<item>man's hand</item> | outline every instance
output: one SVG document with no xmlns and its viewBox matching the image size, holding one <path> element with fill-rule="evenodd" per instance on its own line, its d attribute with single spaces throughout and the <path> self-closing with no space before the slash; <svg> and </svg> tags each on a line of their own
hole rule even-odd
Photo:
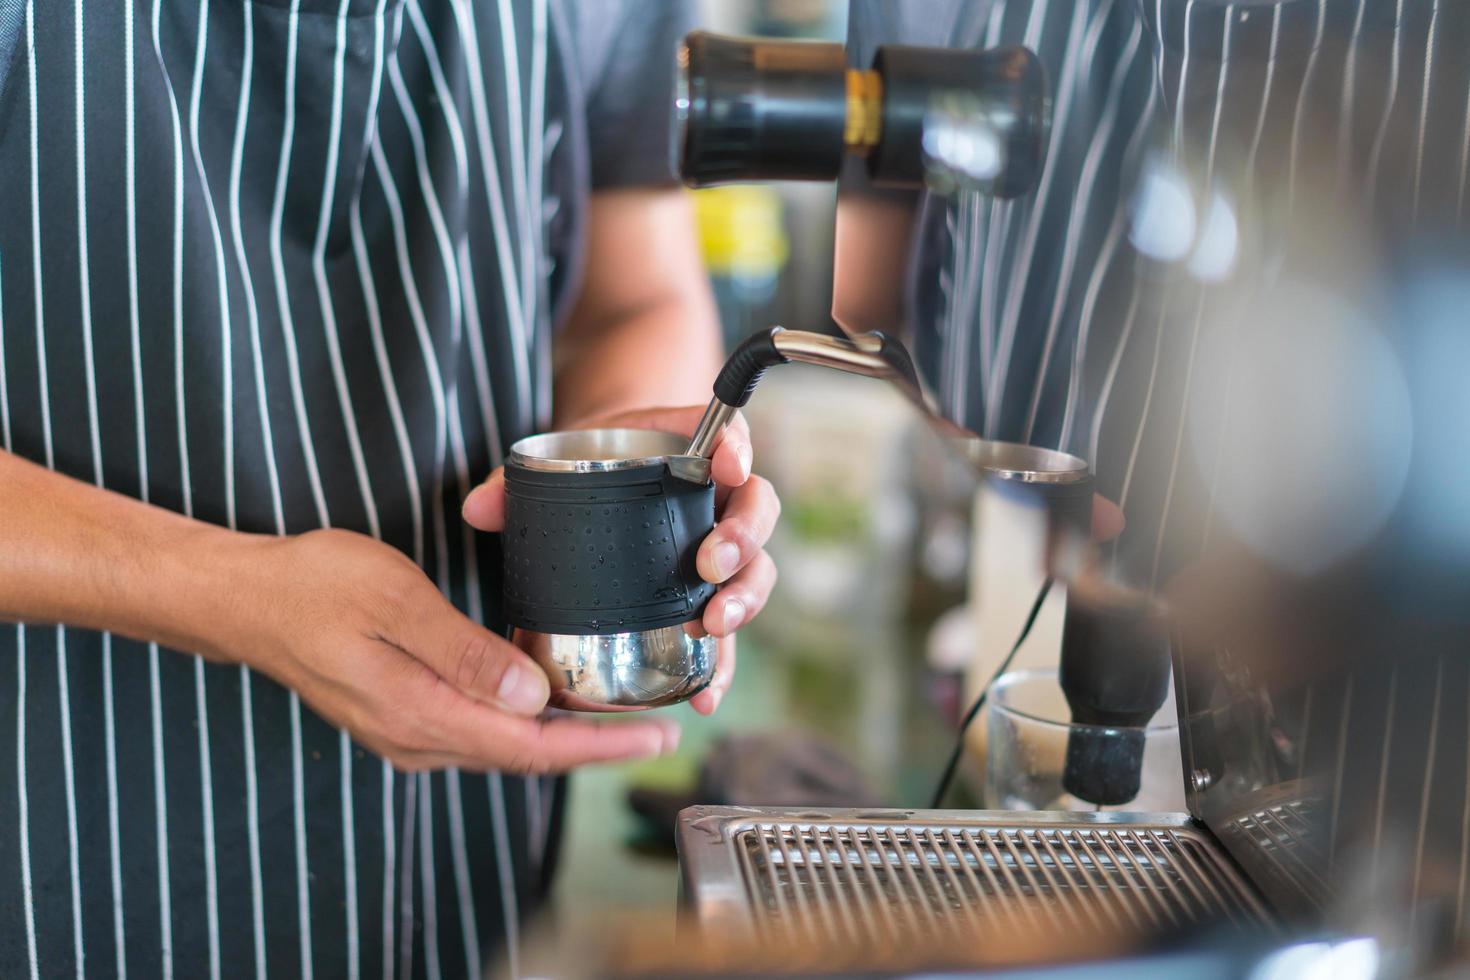
<svg viewBox="0 0 1470 980">
<path fill-rule="evenodd" d="M 711 634 L 721 638 L 718 669 L 711 685 L 692 699 L 692 706 L 703 715 L 713 713 L 731 682 L 735 666 L 735 631 L 750 621 L 764 605 L 776 581 L 776 568 L 764 549 L 780 511 L 779 501 L 769 482 L 751 473 L 752 453 L 749 431 L 743 417 L 737 416 L 717 441 L 710 470 L 716 486 L 717 524 L 702 543 L 697 554 L 697 567 L 704 580 L 721 586 L 704 611 L 703 626 Z M 638 410 L 584 421 L 575 428 L 614 427 L 644 428 L 691 435 L 703 411 L 703 405 L 685 408 Z M 504 525 L 504 472 L 498 469 L 464 501 L 464 520 L 482 531 L 500 531 Z"/>
<path fill-rule="evenodd" d="M 237 594 L 248 597 L 233 608 L 246 622 L 224 623 L 214 653 L 242 660 L 299 693 L 318 714 L 349 731 L 356 740 L 405 770 L 455 766 L 472 770 L 497 769 L 519 773 L 560 771 L 586 763 L 652 757 L 675 748 L 678 728 L 662 719 L 609 723 L 570 718 L 538 719 L 550 691 L 542 669 L 504 639 L 472 622 L 453 607 L 412 561 L 396 550 L 361 534 L 327 529 L 290 538 L 248 539 L 239 554 Z"/>
<path fill-rule="evenodd" d="M 664 718 L 605 724 L 585 719 L 537 719 L 549 695 L 544 673 L 520 651 L 459 613 L 405 555 L 370 537 L 337 529 L 284 538 L 233 532 L 128 498 L 0 453 L 0 617 L 30 623 L 67 623 L 199 653 L 215 661 L 246 664 L 298 692 L 317 712 L 402 768 L 455 767 L 523 772 L 556 771 L 586 763 L 653 756 L 674 749 L 679 731 Z"/>
<path fill-rule="evenodd" d="M 1126 523 L 1123 511 L 1115 502 L 1098 494 L 1094 494 L 1092 507 L 1091 528 L 1091 537 L 1094 544 L 1106 543 L 1118 537 L 1123 531 Z"/>
</svg>

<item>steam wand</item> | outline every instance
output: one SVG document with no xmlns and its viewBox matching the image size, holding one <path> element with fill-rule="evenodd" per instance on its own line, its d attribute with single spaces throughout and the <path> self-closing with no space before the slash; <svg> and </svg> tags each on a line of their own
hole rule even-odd
<svg viewBox="0 0 1470 980">
<path fill-rule="evenodd" d="M 888 380 L 918 407 L 927 420 L 949 436 L 977 438 L 972 434 L 939 415 L 904 346 L 878 330 L 848 338 L 775 327 L 746 339 L 730 356 L 714 382 L 714 395 L 695 430 L 686 455 L 706 459 L 712 455 L 716 438 L 732 419 L 736 411 L 747 403 L 768 367 L 794 362 L 805 363 L 832 368 L 846 373 Z"/>
<path fill-rule="evenodd" d="M 708 461 L 719 434 L 749 400 L 768 367 L 796 361 L 889 381 L 914 404 L 929 423 L 958 447 L 966 461 L 989 477 L 1022 486 L 1047 509 L 1052 542 L 1047 549 L 1050 567 L 1054 548 L 1067 541 L 1088 541 L 1094 486 L 1085 461 L 1053 450 L 985 440 L 939 415 L 903 345 L 877 331 L 846 338 L 776 327 L 749 337 L 734 350 L 714 382 L 714 395 L 695 431 L 681 465 L 688 465 L 687 479 L 708 480 Z M 1067 605 L 1059 676 L 1076 724 L 1068 739 L 1064 786 L 1071 793 L 1099 805 L 1116 805 L 1132 799 L 1138 793 L 1144 744 L 1143 727 L 1162 704 L 1167 690 L 1169 666 L 1167 627 L 1148 602 L 1121 601 L 1123 596 L 1072 595 Z M 958 743 L 937 789 L 935 806 L 949 784 L 963 744 L 963 733 L 985 702 L 989 682 L 966 715 Z M 1047 577 L 1015 646 L 1000 668 L 1004 670 L 1029 633 L 1053 580 Z"/>
</svg>

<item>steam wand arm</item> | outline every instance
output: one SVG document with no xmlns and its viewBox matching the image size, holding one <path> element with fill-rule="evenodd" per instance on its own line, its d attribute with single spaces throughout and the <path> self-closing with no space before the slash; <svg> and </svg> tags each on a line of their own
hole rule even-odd
<svg viewBox="0 0 1470 980">
<path fill-rule="evenodd" d="M 713 454 L 715 440 L 737 411 L 747 403 L 766 370 L 774 365 L 796 362 L 816 364 L 848 373 L 889 380 L 931 417 L 937 417 L 905 347 L 877 330 L 850 338 L 835 337 L 812 332 L 789 330 L 776 326 L 743 341 L 730 356 L 714 382 L 714 395 L 695 431 L 686 455 L 707 458 Z"/>
</svg>

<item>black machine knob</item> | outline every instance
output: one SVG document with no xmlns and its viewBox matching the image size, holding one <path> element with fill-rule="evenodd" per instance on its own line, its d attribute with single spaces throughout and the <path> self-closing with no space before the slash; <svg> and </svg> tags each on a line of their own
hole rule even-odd
<svg viewBox="0 0 1470 980">
<path fill-rule="evenodd" d="M 733 38 L 696 30 L 687 36 L 680 54 L 677 117 L 683 129 L 674 142 L 682 156 L 677 165 L 686 183 L 697 186 L 744 180 L 834 180 L 843 159 L 846 118 L 846 59 L 840 44 Z"/>
<path fill-rule="evenodd" d="M 883 80 L 882 136 L 868 157 L 868 171 L 875 183 L 905 185 L 927 184 L 979 190 L 997 198 L 1014 198 L 1030 192 L 1038 182 L 1044 162 L 1050 116 L 1046 98 L 1045 69 L 1032 51 L 1019 45 L 981 51 L 884 45 L 877 50 L 872 70 Z"/>
<path fill-rule="evenodd" d="M 1063 626 L 1060 679 L 1075 725 L 1069 734 L 1063 778 L 1064 788 L 1077 797 L 1101 805 L 1119 805 L 1133 801 L 1140 789 L 1146 726 L 1167 697 L 1171 665 L 1169 632 L 1165 616 L 1147 600 L 1104 599 L 1070 594 Z"/>
<path fill-rule="evenodd" d="M 1000 197 L 1015 197 L 1033 189 L 1042 169 L 1049 121 L 1044 69 L 1034 54 L 1021 46 L 980 51 L 887 45 L 879 48 L 870 70 L 849 69 L 843 47 L 834 43 L 738 38 L 693 31 L 680 49 L 676 110 L 678 170 L 689 186 L 776 179 L 827 181 L 836 179 L 847 153 L 865 157 L 869 176 L 876 185 L 975 189 Z"/>
</svg>

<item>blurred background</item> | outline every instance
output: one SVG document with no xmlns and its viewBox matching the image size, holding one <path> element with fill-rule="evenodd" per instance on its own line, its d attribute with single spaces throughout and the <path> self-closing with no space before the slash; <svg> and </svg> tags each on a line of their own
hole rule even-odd
<svg viewBox="0 0 1470 980">
<path fill-rule="evenodd" d="M 1043 29 L 1045 4 L 950 4 L 947 20 L 920 3 L 706 0 L 702 26 L 729 34 L 848 41 L 849 63 L 867 64 L 875 41 L 982 49 L 1003 40 L 1043 49 L 1053 99 L 1047 162 L 1034 193 L 1012 202 L 934 185 L 973 144 L 924 145 L 931 187 L 910 216 L 890 198 L 845 197 L 840 221 L 831 184 L 745 184 L 694 191 L 704 256 L 730 345 L 773 324 L 832 333 L 834 253 L 843 326 L 859 331 L 901 323 L 945 413 L 987 438 L 1063 448 L 1090 463 L 1099 494 L 1121 505 L 1130 529 L 1067 572 L 1073 608 L 1139 595 L 1168 608 L 1155 716 L 1141 729 L 1141 786 L 1121 810 L 1175 814 L 1223 848 L 1291 929 L 1373 937 L 1399 952 L 1395 976 L 1470 959 L 1470 738 L 1465 725 L 1470 639 L 1469 435 L 1470 254 L 1463 231 L 1470 157 L 1469 7 L 1432 2 L 1197 0 L 1079 6 Z M 960 716 L 1004 660 L 1035 601 L 1036 624 L 967 736 L 947 806 L 959 810 L 1099 810 L 1062 790 L 1071 719 L 1057 676 L 1069 591 L 1042 589 L 1049 538 L 1043 513 L 956 466 L 900 395 L 872 381 L 796 366 L 772 372 L 748 408 L 759 471 L 775 484 L 785 508 L 770 548 L 783 579 L 764 615 L 742 634 L 739 676 L 715 719 L 675 709 L 686 734 L 676 757 L 573 776 L 568 830 L 543 945 L 615 931 L 627 920 L 651 943 L 675 936 L 680 873 L 672 850 L 673 815 L 689 804 L 873 808 L 882 824 L 897 810 L 929 807 Z M 1374 976 L 1372 966 L 1347 944 L 1321 949 L 1320 976 Z M 1106 687 L 1150 637 L 1121 631 L 1099 680 Z M 793 832 L 810 885 L 826 845 L 809 850 Z M 951 138 L 944 102 L 923 121 Z M 1068 655 L 1099 639 L 1068 629 Z"/>
<path fill-rule="evenodd" d="M 737 679 L 714 718 L 701 717 L 684 704 L 668 710 L 684 729 L 677 754 L 645 763 L 580 770 L 570 779 L 568 825 L 550 906 L 540 927 L 563 937 L 611 932 L 623 920 L 673 938 L 679 886 L 672 817 L 692 802 L 927 806 L 951 747 L 958 715 L 1007 649 L 1041 582 L 1041 517 L 1002 499 L 984 498 L 985 550 L 972 568 L 973 475 L 956 473 L 908 402 L 884 384 L 796 364 L 769 374 L 747 410 L 760 473 L 775 483 L 784 510 L 770 548 L 782 580 L 763 614 L 741 634 Z M 772 325 L 839 333 L 831 314 L 836 186 L 820 183 L 734 184 L 688 192 L 695 201 L 704 255 L 729 346 Z M 700 26 L 720 33 L 845 41 L 847 0 L 702 0 Z M 1015 666 L 1047 673 L 1057 662 L 1064 591 L 1056 589 Z M 984 760 L 987 720 L 983 715 L 971 728 L 970 743 L 948 806 L 986 805 Z M 1159 770 L 1154 810 L 1182 810 L 1176 734 L 1169 726 Z M 1042 718 L 1068 718 L 1053 675 L 1047 691 L 1031 693 L 1027 708 Z M 971 576 L 986 578 L 984 616 L 964 605 Z M 1020 554 L 1036 567 L 1015 567 Z M 1173 718 L 1172 699 L 1160 716 Z"/>
</svg>

